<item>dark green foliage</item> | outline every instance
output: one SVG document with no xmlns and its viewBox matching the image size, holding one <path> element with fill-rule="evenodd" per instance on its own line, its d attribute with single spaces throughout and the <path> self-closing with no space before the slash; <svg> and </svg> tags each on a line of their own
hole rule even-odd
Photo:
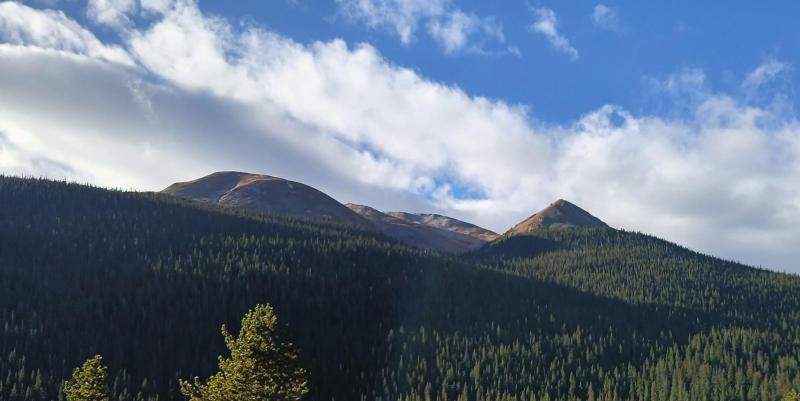
<svg viewBox="0 0 800 401">
<path fill-rule="evenodd" d="M 308 393 L 306 371 L 297 365 L 297 353 L 292 343 L 279 337 L 277 319 L 270 305 L 257 305 L 254 309 L 248 312 L 243 319 L 239 335 L 234 338 L 223 324 L 222 333 L 227 347 L 230 351 L 230 357 L 219 357 L 219 371 L 203 383 L 196 377 L 193 383 L 181 381 L 181 392 L 192 401 L 298 401 Z"/>
<path fill-rule="evenodd" d="M 542 236 L 525 235 L 523 236 L 501 236 L 493 242 L 475 251 L 475 255 L 479 255 L 484 259 L 490 256 L 501 260 L 515 258 L 530 258 L 559 248 L 559 243 L 553 239 Z"/>
<path fill-rule="evenodd" d="M 76 368 L 73 373 L 72 379 L 64 383 L 63 391 L 66 397 L 67 401 L 109 401 L 108 392 L 106 387 L 107 373 L 107 369 L 102 363 L 102 356 L 96 355 L 85 362 L 80 368 Z"/>
<path fill-rule="evenodd" d="M 177 378 L 211 375 L 226 346 L 217 333 L 220 322 L 238 332 L 240 316 L 257 304 L 270 303 L 288 328 L 286 334 L 302 351 L 298 361 L 309 371 L 309 400 L 763 400 L 775 401 L 800 384 L 800 279 L 796 276 L 762 271 L 700 255 L 649 236 L 611 230 L 545 232 L 533 238 L 534 252 L 526 252 L 525 236 L 513 240 L 513 251 L 496 248 L 458 258 L 411 249 L 352 227 L 235 212 L 194 205 L 158 195 L 118 192 L 50 181 L 0 178 L 0 369 L 0 400 L 56 400 L 60 384 L 85 357 L 102 352 L 109 364 L 111 400 L 182 400 Z"/>
</svg>

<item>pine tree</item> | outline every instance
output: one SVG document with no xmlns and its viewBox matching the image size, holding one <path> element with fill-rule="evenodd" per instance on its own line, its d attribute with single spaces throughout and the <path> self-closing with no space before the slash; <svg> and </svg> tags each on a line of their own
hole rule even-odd
<svg viewBox="0 0 800 401">
<path fill-rule="evenodd" d="M 74 370 L 72 380 L 65 382 L 63 391 L 66 396 L 67 401 L 108 401 L 109 397 L 107 391 L 106 384 L 107 368 L 102 365 L 102 356 L 96 355 L 85 362 L 81 367 Z"/>
<path fill-rule="evenodd" d="M 230 357 L 219 357 L 219 372 L 210 377 L 204 385 L 196 377 L 193 383 L 181 381 L 181 392 L 192 401 L 293 401 L 300 400 L 308 392 L 306 371 L 297 364 L 297 353 L 292 343 L 279 338 L 277 318 L 269 305 L 258 305 L 244 316 L 238 337 L 234 338 L 223 324 L 222 333 L 227 347 L 231 353 Z"/>
</svg>

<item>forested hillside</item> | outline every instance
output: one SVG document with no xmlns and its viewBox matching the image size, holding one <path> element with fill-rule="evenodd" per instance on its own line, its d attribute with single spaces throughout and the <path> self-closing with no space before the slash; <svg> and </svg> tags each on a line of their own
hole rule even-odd
<svg viewBox="0 0 800 401">
<path fill-rule="evenodd" d="M 745 267 L 698 254 L 656 238 L 606 228 L 553 230 L 503 238 L 469 255 L 449 256 L 411 248 L 357 227 L 241 212 L 185 202 L 165 195 L 119 192 L 59 182 L 0 177 L 0 393 L 2 400 L 59 400 L 61 382 L 88 357 L 101 353 L 108 365 L 113 400 L 181 400 L 177 380 L 211 374 L 224 347 L 218 331 L 221 323 L 235 329 L 244 312 L 260 303 L 270 303 L 300 351 L 300 361 L 310 376 L 308 400 L 518 400 L 776 400 L 793 388 L 800 388 L 800 277 Z"/>
</svg>

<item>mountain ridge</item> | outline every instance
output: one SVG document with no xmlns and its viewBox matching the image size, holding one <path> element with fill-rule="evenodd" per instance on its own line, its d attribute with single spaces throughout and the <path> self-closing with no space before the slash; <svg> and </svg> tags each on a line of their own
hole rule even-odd
<svg viewBox="0 0 800 401">
<path fill-rule="evenodd" d="M 201 202 L 265 213 L 274 213 L 304 218 L 331 220 L 374 230 L 412 246 L 451 253 L 458 253 L 476 249 L 497 237 L 496 233 L 473 224 L 443 215 L 400 212 L 382 212 L 369 206 L 341 203 L 323 192 L 305 184 L 269 175 L 234 171 L 220 171 L 193 180 L 175 183 L 160 191 L 165 194 Z"/>
<path fill-rule="evenodd" d="M 377 229 L 386 235 L 416 247 L 434 249 L 447 252 L 458 253 L 476 249 L 488 242 L 484 237 L 488 236 L 493 239 L 497 234 L 469 223 L 449 217 L 438 215 L 436 221 L 424 216 L 435 216 L 402 212 L 383 212 L 368 206 L 349 203 L 346 206 L 374 224 Z"/>
<path fill-rule="evenodd" d="M 430 213 L 413 213 L 398 211 L 392 211 L 385 214 L 408 221 L 445 230 L 451 232 L 462 234 L 484 242 L 488 242 L 498 237 L 499 234 L 471 223 L 443 215 Z"/>
<path fill-rule="evenodd" d="M 282 214 L 295 217 L 325 219 L 363 227 L 370 227 L 370 223 L 328 195 L 306 184 L 268 175 L 231 171 L 221 171 L 194 180 L 175 183 L 159 192 L 187 199 L 253 211 Z"/>
<path fill-rule="evenodd" d="M 459 253 L 475 250 L 502 238 L 528 234 L 543 230 L 561 230 L 575 228 L 610 228 L 607 224 L 583 209 L 564 199 L 559 199 L 515 225 L 501 235 L 477 225 L 440 214 L 397 211 L 383 212 L 369 206 L 350 203 L 343 204 L 323 192 L 305 184 L 269 175 L 232 171 L 220 171 L 187 182 L 177 182 L 164 189 L 161 193 L 207 203 L 259 212 L 282 214 L 297 217 L 330 220 L 374 230 L 409 245 L 451 253 Z"/>
</svg>

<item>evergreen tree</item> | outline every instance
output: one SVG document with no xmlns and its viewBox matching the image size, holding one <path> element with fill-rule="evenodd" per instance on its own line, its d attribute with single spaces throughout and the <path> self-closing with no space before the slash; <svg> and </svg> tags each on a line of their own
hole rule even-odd
<svg viewBox="0 0 800 401">
<path fill-rule="evenodd" d="M 238 337 L 234 338 L 223 324 L 222 331 L 226 345 L 232 354 L 227 358 L 219 356 L 219 372 L 210 377 L 205 385 L 196 377 L 193 383 L 181 381 L 181 391 L 192 401 L 291 401 L 300 400 L 308 392 L 306 371 L 297 365 L 297 353 L 292 343 L 279 338 L 277 319 L 270 305 L 258 305 L 244 316 Z"/>
<path fill-rule="evenodd" d="M 74 370 L 72 379 L 64 384 L 64 393 L 68 401 L 109 401 L 106 385 L 107 368 L 102 365 L 102 356 L 96 355 L 85 362 L 81 367 Z"/>
<path fill-rule="evenodd" d="M 782 401 L 800 401 L 800 393 L 796 390 L 792 390 L 786 394 L 783 398 Z"/>
</svg>

